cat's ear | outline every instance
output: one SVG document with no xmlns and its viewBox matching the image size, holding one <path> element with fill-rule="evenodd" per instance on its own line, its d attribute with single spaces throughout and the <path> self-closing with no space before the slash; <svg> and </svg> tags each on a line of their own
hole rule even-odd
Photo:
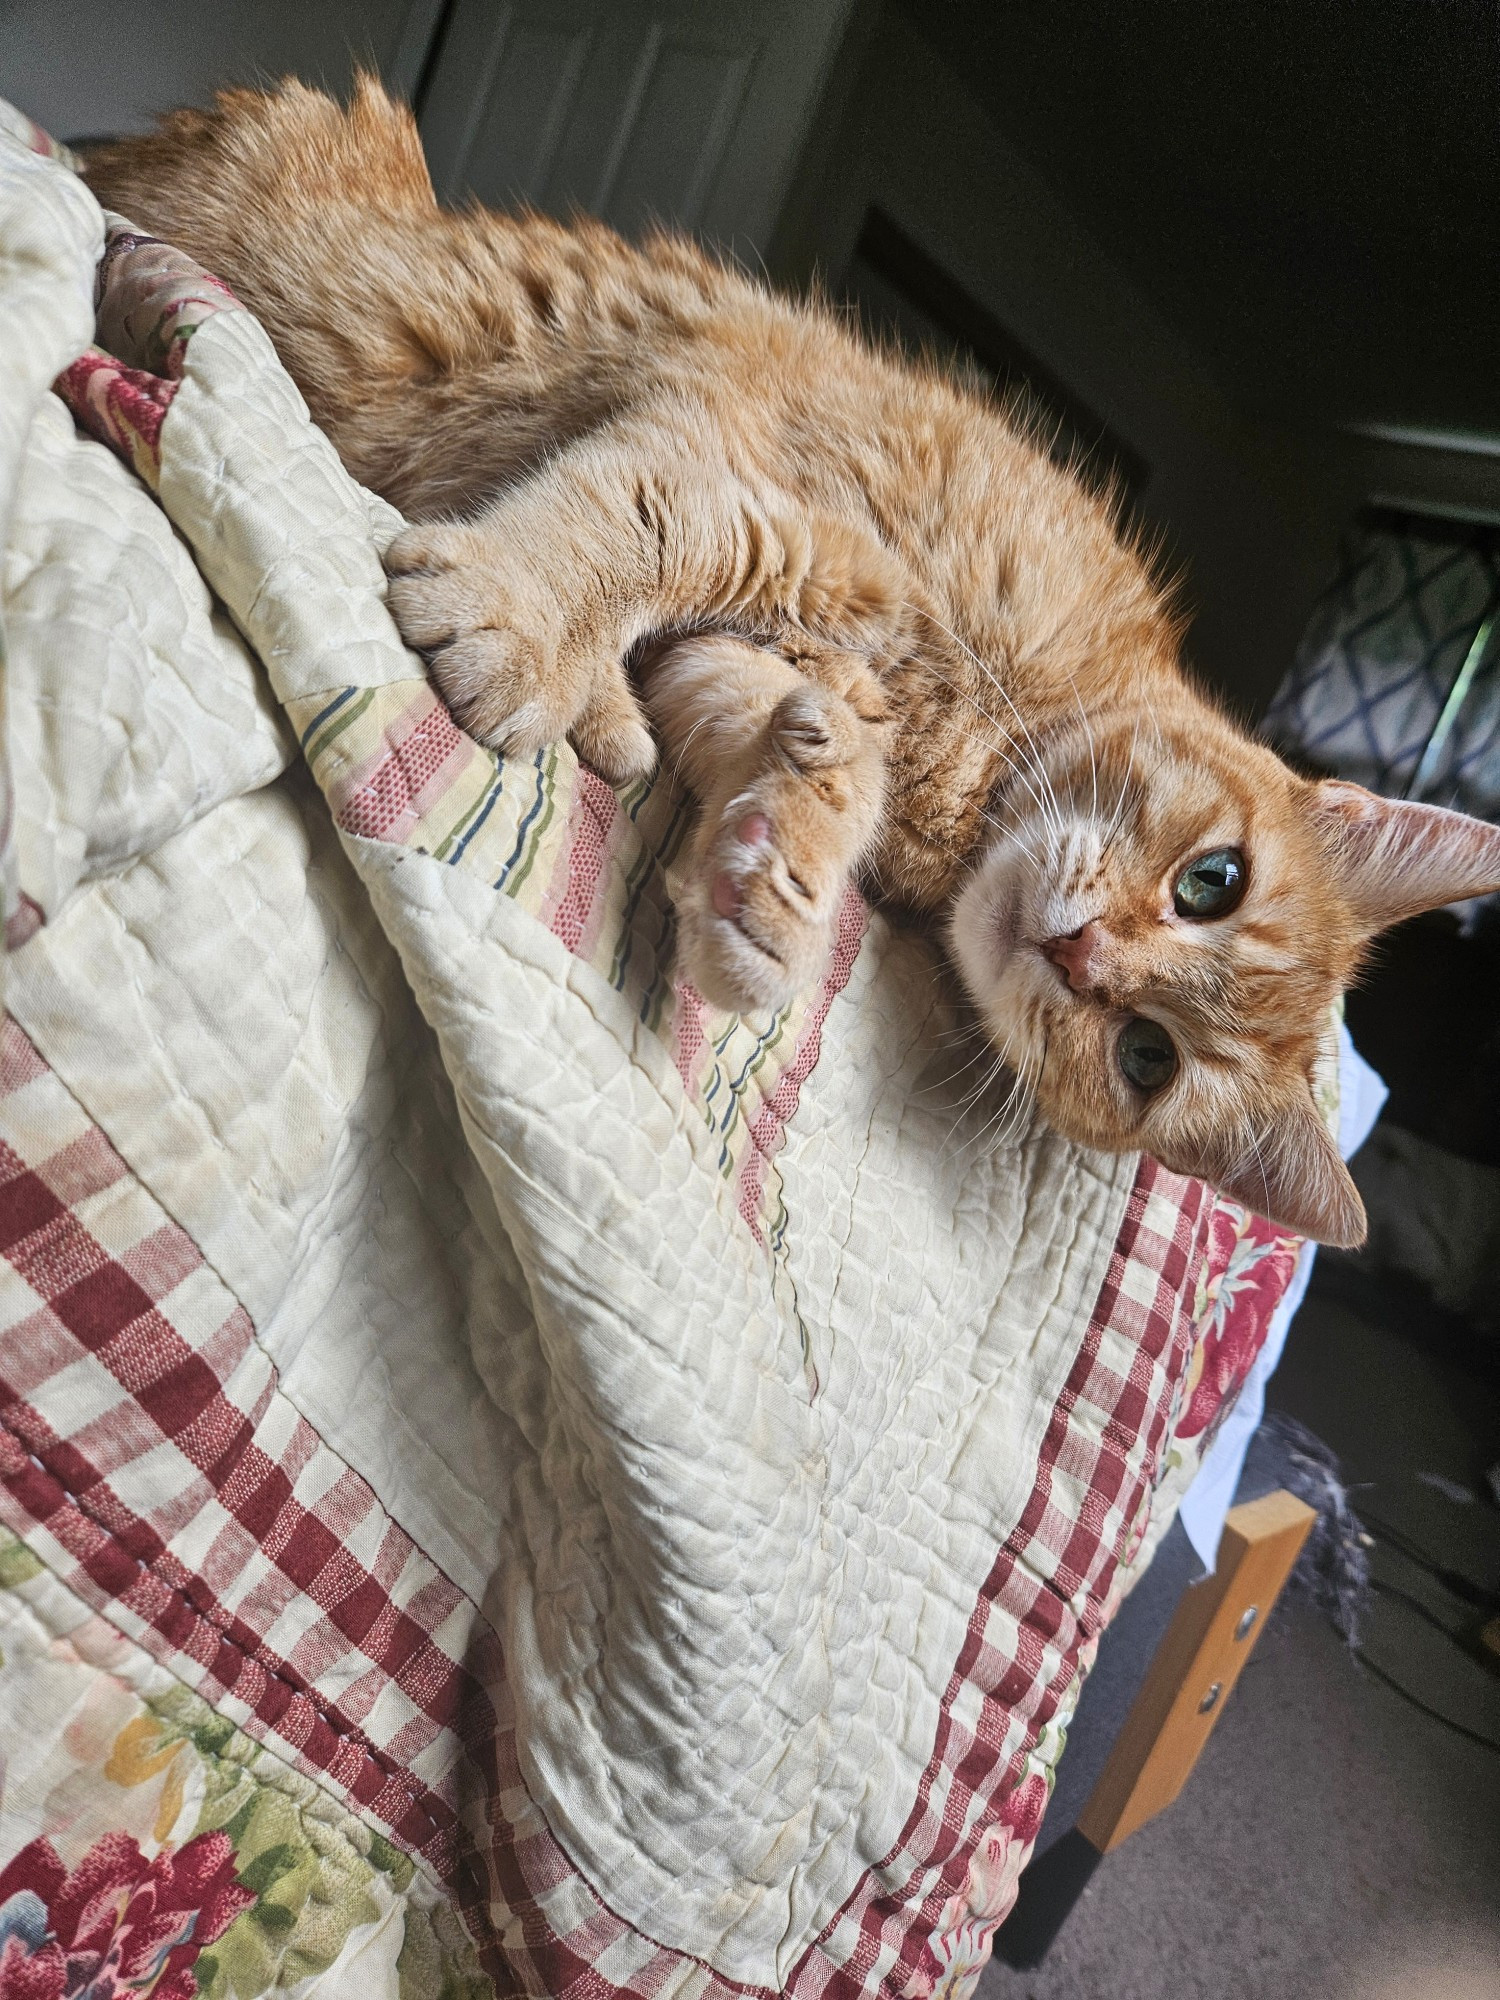
<svg viewBox="0 0 1500 2000">
<path fill-rule="evenodd" d="M 1357 1248 L 1368 1233 L 1365 1210 L 1357 1188 L 1307 1090 L 1301 1090 L 1250 1143 L 1229 1142 L 1186 1165 L 1172 1163 L 1177 1170 L 1195 1174 L 1244 1207 L 1278 1225 L 1317 1242 L 1343 1248 Z"/>
<path fill-rule="evenodd" d="M 1371 934 L 1428 909 L 1500 889 L 1500 826 L 1436 806 L 1385 798 L 1345 781 L 1328 780 L 1311 787 L 1313 817 L 1335 866 L 1338 883 L 1364 929 Z"/>
</svg>

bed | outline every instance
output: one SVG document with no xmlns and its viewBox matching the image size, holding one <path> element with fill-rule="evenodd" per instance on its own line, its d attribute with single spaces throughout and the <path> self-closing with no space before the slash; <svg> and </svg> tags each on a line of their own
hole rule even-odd
<svg viewBox="0 0 1500 2000">
<path fill-rule="evenodd" d="M 0 1972 L 61 1996 L 104 1967 L 161 1995 L 559 1995 L 968 1993 L 1036 1837 L 1072 1710 L 1112 1611 L 1166 1529 L 1263 1346 L 1299 1244 L 1150 1160 L 1092 1155 L 1035 1126 L 997 1150 L 950 1075 L 951 993 L 929 943 L 850 896 L 820 989 L 768 1020 L 721 1016 L 672 974 L 670 895 L 688 809 L 666 780 L 615 794 L 562 746 L 509 765 L 459 733 L 386 615 L 379 553 L 400 520 L 346 476 L 255 322 L 212 277 L 98 209 L 63 152 L 13 112 L 0 135 L 0 494 L 6 675 L 5 1020 L 0 1056 Z"/>
</svg>

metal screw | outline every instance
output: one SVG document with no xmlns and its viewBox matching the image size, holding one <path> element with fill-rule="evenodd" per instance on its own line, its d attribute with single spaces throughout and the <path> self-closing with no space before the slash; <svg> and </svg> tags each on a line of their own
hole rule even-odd
<svg viewBox="0 0 1500 2000">
<path fill-rule="evenodd" d="M 1209 1688 L 1200 1702 L 1198 1712 L 1202 1714 L 1207 1714 L 1216 1706 L 1222 1692 L 1222 1682 L 1215 1682 Z"/>
<path fill-rule="evenodd" d="M 1236 1641 L 1243 1641 L 1254 1628 L 1259 1615 L 1259 1607 L 1252 1605 L 1243 1612 L 1235 1628 L 1234 1637 Z"/>
</svg>

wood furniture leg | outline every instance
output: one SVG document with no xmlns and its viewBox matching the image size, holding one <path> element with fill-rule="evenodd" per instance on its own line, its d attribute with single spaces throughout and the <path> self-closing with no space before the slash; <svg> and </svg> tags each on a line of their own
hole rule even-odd
<svg viewBox="0 0 1500 2000">
<path fill-rule="evenodd" d="M 1074 1825 L 1033 1862 L 1023 1877 L 1017 1905 L 996 1938 L 996 1955 L 1016 1969 L 1038 1966 L 1103 1857 L 1178 1796 L 1200 1755 L 1317 1517 L 1313 1510 L 1284 1490 L 1232 1508 L 1226 1519 L 1215 1572 L 1183 1591 L 1101 1771 Z"/>
<path fill-rule="evenodd" d="M 1208 1739 L 1316 1518 L 1313 1510 L 1288 1492 L 1278 1491 L 1232 1509 L 1227 1515 L 1215 1572 L 1185 1593 L 1106 1765 L 1078 1821 L 1079 1832 L 1102 1854 L 1109 1852 L 1178 1796 Z"/>
</svg>

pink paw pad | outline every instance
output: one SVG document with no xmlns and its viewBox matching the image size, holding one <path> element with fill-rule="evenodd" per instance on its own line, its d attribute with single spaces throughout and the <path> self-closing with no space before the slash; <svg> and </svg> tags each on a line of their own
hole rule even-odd
<svg viewBox="0 0 1500 2000">
<path fill-rule="evenodd" d="M 720 872 L 712 881 L 710 896 L 712 907 L 719 916 L 732 921 L 739 920 L 744 904 L 744 885 L 728 872 Z M 771 824 L 767 814 L 758 811 L 748 814 L 735 829 L 735 839 L 742 846 L 755 849 L 768 845 L 771 837 Z"/>
</svg>

